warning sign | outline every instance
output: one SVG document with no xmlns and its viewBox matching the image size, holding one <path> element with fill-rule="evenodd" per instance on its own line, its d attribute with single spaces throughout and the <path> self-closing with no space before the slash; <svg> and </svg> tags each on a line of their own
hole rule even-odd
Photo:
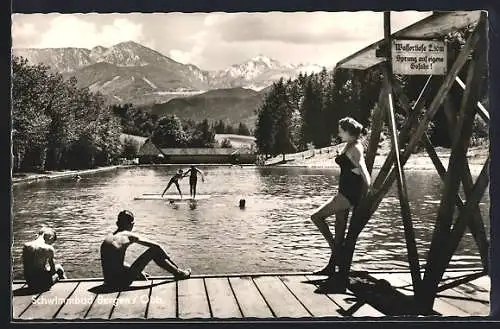
<svg viewBox="0 0 500 329">
<path fill-rule="evenodd" d="M 446 74 L 447 64 L 447 55 L 445 41 L 411 40 L 392 40 L 392 61 L 393 71 L 395 74 L 410 75 L 442 75 Z"/>
</svg>

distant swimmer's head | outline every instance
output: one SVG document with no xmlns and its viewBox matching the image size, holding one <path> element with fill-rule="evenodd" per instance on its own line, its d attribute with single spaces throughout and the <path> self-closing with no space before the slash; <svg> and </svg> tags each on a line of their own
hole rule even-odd
<svg viewBox="0 0 500 329">
<path fill-rule="evenodd" d="M 39 237 L 42 236 L 47 244 L 52 244 L 56 241 L 57 237 L 55 230 L 49 227 L 45 227 L 45 226 L 39 230 L 38 235 Z"/>
<path fill-rule="evenodd" d="M 118 214 L 118 218 L 116 224 L 119 229 L 122 229 L 131 230 L 134 224 L 134 217 L 133 213 L 127 210 L 123 210 Z"/>
</svg>

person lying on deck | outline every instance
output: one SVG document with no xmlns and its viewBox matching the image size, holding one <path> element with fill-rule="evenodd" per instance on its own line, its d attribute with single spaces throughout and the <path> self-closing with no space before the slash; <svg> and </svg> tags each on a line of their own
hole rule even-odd
<svg viewBox="0 0 500 329">
<path fill-rule="evenodd" d="M 163 196 L 173 183 L 174 184 L 175 184 L 182 200 L 182 194 L 178 181 L 184 177 L 182 168 L 181 170 L 180 168 L 177 173 L 172 177 L 164 190 L 161 196 L 163 197 Z"/>
<path fill-rule="evenodd" d="M 24 244 L 22 253 L 23 267 L 25 280 L 29 287 L 36 289 L 47 289 L 60 279 L 65 279 L 66 277 L 63 267 L 59 264 L 55 264 L 54 258 L 55 250 L 52 245 L 56 240 L 56 233 L 52 228 L 46 227 L 42 227 L 39 231 L 37 238 L 34 240 Z"/>
<path fill-rule="evenodd" d="M 118 287 L 127 287 L 135 280 L 146 280 L 148 275 L 142 271 L 150 261 L 154 261 L 157 265 L 173 274 L 176 279 L 185 279 L 190 277 L 191 270 L 180 269 L 170 258 L 162 247 L 158 244 L 131 232 L 134 226 L 134 216 L 129 210 L 124 210 L 119 213 L 117 223 L 116 221 L 117 229 L 113 234 L 108 235 L 102 243 L 100 249 L 104 283 L 109 286 Z M 134 242 L 149 248 L 130 265 L 126 264 L 124 261 L 126 249 Z"/>
</svg>

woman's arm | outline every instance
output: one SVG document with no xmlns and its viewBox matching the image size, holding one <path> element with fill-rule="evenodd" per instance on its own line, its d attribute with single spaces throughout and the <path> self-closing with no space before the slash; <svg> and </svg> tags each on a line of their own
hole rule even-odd
<svg viewBox="0 0 500 329">
<path fill-rule="evenodd" d="M 361 176 L 365 183 L 367 187 L 371 187 L 371 178 L 369 173 L 367 169 L 363 153 L 363 147 L 360 145 L 355 145 L 357 146 L 352 149 L 352 160 L 355 165 L 359 168 Z"/>
<path fill-rule="evenodd" d="M 200 174 L 202 178 L 203 183 L 205 178 L 204 176 L 204 172 L 201 170 L 197 168 L 196 169 Z"/>
</svg>

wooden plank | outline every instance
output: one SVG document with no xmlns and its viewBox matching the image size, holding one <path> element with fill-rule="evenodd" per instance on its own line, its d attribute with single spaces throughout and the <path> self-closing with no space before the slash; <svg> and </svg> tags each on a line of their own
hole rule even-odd
<svg viewBox="0 0 500 329">
<path fill-rule="evenodd" d="M 278 277 L 272 276 L 266 276 L 262 277 L 258 277 L 254 278 L 254 282 L 267 302 L 269 306 L 277 317 L 310 317 L 311 315 L 290 291 L 286 287 L 282 281 Z"/>
<path fill-rule="evenodd" d="M 13 319 L 19 318 L 19 317 L 27 308 L 31 306 L 32 302 L 39 296 L 39 293 L 34 294 L 30 294 L 27 290 L 28 289 L 26 285 L 24 287 L 20 289 L 21 290 L 17 292 L 13 291 L 12 306 L 12 315 Z M 16 294 L 19 293 L 19 295 L 13 295 Z"/>
<path fill-rule="evenodd" d="M 26 285 L 23 283 L 13 283 L 12 286 L 12 291 L 14 291 L 23 287 L 24 286 Z"/>
<path fill-rule="evenodd" d="M 203 279 L 197 278 L 184 280 L 178 282 L 178 296 L 179 318 L 187 319 L 188 318 L 210 318 L 211 316 L 209 304 L 206 293 Z"/>
<path fill-rule="evenodd" d="M 90 308 L 95 299 L 97 294 L 91 292 L 88 290 L 96 286 L 96 282 L 80 282 L 75 290 L 67 300 L 66 302 L 56 315 L 55 319 L 84 319 L 86 314 Z"/>
<path fill-rule="evenodd" d="M 410 275 L 407 273 L 397 273 L 393 274 L 370 274 L 374 277 L 378 279 L 383 279 L 387 281 L 395 288 L 400 292 L 408 296 L 414 295 L 413 288 L 411 281 Z M 433 310 L 444 316 L 469 316 L 469 314 L 458 308 L 438 298 L 434 300 Z"/>
<path fill-rule="evenodd" d="M 85 318 L 88 319 L 109 319 L 116 300 L 120 292 L 111 292 L 109 293 L 101 293 L 97 295 L 94 301 Z"/>
<path fill-rule="evenodd" d="M 130 287 L 121 291 L 116 301 L 116 304 L 111 314 L 110 319 L 142 319 L 146 317 L 146 310 L 148 305 L 151 289 L 152 281 L 134 281 L 130 286 Z"/>
<path fill-rule="evenodd" d="M 448 289 L 437 294 L 437 295 L 434 301 L 434 306 L 436 309 L 436 311 L 444 315 L 457 316 L 481 316 L 488 315 L 490 310 L 488 305 L 474 300 L 469 296 L 452 289 Z M 440 303 L 439 306 L 442 306 L 441 302 L 443 302 L 461 310 L 463 312 L 467 315 L 457 314 L 453 313 L 449 314 L 450 310 L 443 311 L 438 305 L 437 303 Z M 409 283 L 409 277 L 406 275 L 396 274 L 403 282 Z M 440 302 L 436 302 L 439 300 Z"/>
<path fill-rule="evenodd" d="M 212 317 L 217 318 L 241 318 L 242 316 L 241 312 L 239 309 L 238 304 L 229 283 L 228 278 L 206 278 L 205 281 L 208 296 L 212 312 Z"/>
<path fill-rule="evenodd" d="M 154 280 L 151 290 L 150 302 L 148 306 L 147 315 L 146 313 L 147 318 L 153 318 L 172 319 L 177 317 L 177 281 L 171 280 Z"/>
<path fill-rule="evenodd" d="M 78 283 L 74 282 L 58 282 L 52 286 L 50 290 L 42 293 L 20 317 L 20 319 L 51 319 L 55 316 L 57 311 L 61 308 L 65 301 L 71 294 L 76 287 Z"/>
<path fill-rule="evenodd" d="M 488 276 L 484 276 L 470 282 L 488 291 L 491 291 L 491 278 Z"/>
<path fill-rule="evenodd" d="M 319 294 L 314 292 L 317 287 L 313 284 L 303 282 L 309 280 L 304 276 L 282 276 L 280 278 L 296 297 L 313 316 L 318 317 L 326 317 L 341 316 L 338 311 L 340 310 L 337 304 L 336 304 L 324 294 Z"/>
<path fill-rule="evenodd" d="M 340 313 L 344 316 L 363 317 L 381 317 L 385 315 L 376 309 L 372 306 L 364 302 L 359 300 L 354 293 L 347 289 L 346 293 L 340 293 L 324 294 L 340 307 L 341 311 Z M 305 276 L 310 280 L 317 280 L 322 277 Z"/>
<path fill-rule="evenodd" d="M 489 303 L 490 299 L 490 290 L 477 284 L 478 279 L 476 279 L 471 281 L 463 283 L 451 289 L 455 290 L 479 300 L 482 300 Z M 443 277 L 445 279 L 454 278 L 447 273 L 445 273 Z M 454 281 L 456 280 L 451 280 Z"/>
<path fill-rule="evenodd" d="M 274 315 L 271 311 L 256 287 L 251 277 L 244 277 L 233 277 L 229 278 L 230 283 L 232 287 L 241 310 L 244 317 L 249 317 L 264 318 L 273 317 Z"/>
</svg>

